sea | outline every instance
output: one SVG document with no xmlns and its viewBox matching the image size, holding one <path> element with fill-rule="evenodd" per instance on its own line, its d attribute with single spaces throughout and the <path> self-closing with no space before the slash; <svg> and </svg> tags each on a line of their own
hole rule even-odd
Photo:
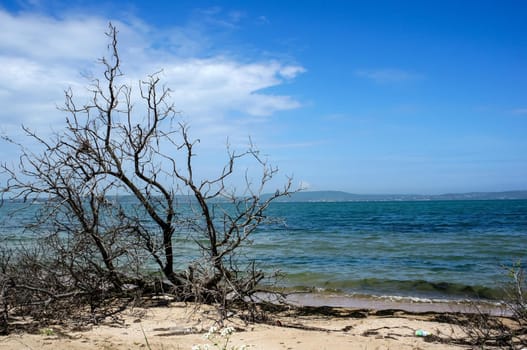
<svg viewBox="0 0 527 350">
<path fill-rule="evenodd" d="M 244 258 L 252 260 L 269 275 L 279 270 L 279 277 L 274 283 L 288 291 L 346 296 L 360 296 L 414 298 L 441 300 L 501 300 L 511 279 L 509 269 L 527 263 L 527 200 L 455 200 L 451 201 L 378 201 L 356 202 L 301 202 L 273 203 L 266 213 L 277 220 L 261 226 L 253 233 L 250 246 L 244 247 Z M 0 242 L 30 242 L 34 237 L 22 228 L 33 220 L 29 213 L 12 215 L 7 214 L 21 204 L 6 202 L 0 209 Z M 175 247 L 190 244 L 185 237 L 177 237 Z M 184 254 L 185 250 L 176 248 L 176 253 Z"/>
<path fill-rule="evenodd" d="M 282 269 L 285 274 L 285 284 L 292 288 L 310 288 L 316 291 L 356 295 L 373 295 L 444 299 L 495 299 L 503 297 L 504 288 L 511 281 L 509 268 L 527 263 L 527 200 L 476 201 L 334 202 L 292 203 L 277 203 L 271 207 L 268 215 L 285 218 L 285 226 L 264 229 L 256 234 L 254 241 L 254 254 L 257 260 L 269 269 Z"/>
</svg>

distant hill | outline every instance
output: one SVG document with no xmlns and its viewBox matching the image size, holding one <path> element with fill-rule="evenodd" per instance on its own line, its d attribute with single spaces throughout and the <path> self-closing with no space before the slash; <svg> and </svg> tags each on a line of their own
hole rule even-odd
<svg viewBox="0 0 527 350">
<path fill-rule="evenodd" d="M 435 195 L 426 195 L 400 194 L 396 195 L 386 194 L 373 195 L 363 194 L 355 194 L 339 191 L 303 191 L 295 193 L 288 197 L 282 197 L 276 200 L 278 202 L 333 202 L 356 201 L 419 201 L 442 200 L 502 200 L 527 199 L 527 191 L 486 192 L 455 193 Z M 269 195 L 263 195 L 263 199 L 268 198 Z"/>
<path fill-rule="evenodd" d="M 303 191 L 294 193 L 289 196 L 276 198 L 275 202 L 330 202 L 375 201 L 421 201 L 444 200 L 521 200 L 519 199 L 527 200 L 527 190 L 521 191 L 485 192 L 454 193 L 435 195 L 397 194 L 356 194 L 340 191 Z M 185 204 L 196 201 L 195 197 L 190 195 L 176 195 L 176 201 L 181 204 Z M 136 202 L 137 200 L 134 196 L 128 195 L 119 196 L 120 201 L 127 201 Z M 225 198 L 221 198 L 212 199 L 211 202 L 221 203 L 226 202 Z M 260 200 L 267 200 L 272 194 L 263 194 Z M 49 197 L 37 200 L 42 202 L 49 201 Z M 16 199 L 12 202 L 22 202 L 22 199 Z"/>
</svg>

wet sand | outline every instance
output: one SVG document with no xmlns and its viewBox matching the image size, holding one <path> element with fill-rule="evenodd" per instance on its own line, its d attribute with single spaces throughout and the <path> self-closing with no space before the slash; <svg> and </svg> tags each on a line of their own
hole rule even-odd
<svg viewBox="0 0 527 350">
<path fill-rule="evenodd" d="M 300 306 L 323 306 L 362 309 L 387 310 L 401 310 L 413 313 L 435 312 L 442 313 L 447 312 L 460 313 L 473 313 L 484 312 L 496 316 L 506 316 L 510 313 L 498 302 L 466 300 L 431 299 L 389 296 L 357 296 L 339 295 L 308 293 L 293 293 L 287 296 L 287 302 Z"/>
</svg>

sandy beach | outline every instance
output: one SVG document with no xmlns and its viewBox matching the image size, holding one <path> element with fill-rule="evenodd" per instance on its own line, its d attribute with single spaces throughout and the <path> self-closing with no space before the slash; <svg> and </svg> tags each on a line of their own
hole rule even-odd
<svg viewBox="0 0 527 350">
<path fill-rule="evenodd" d="M 373 310 L 344 308 L 312 307 L 302 311 L 284 311 L 276 315 L 269 324 L 248 324 L 234 316 L 226 325 L 233 327 L 235 331 L 231 336 L 228 347 L 246 345 L 248 349 L 276 350 L 309 349 L 380 349 L 463 349 L 464 347 L 442 343 L 439 338 L 445 340 L 452 336 L 461 334 L 461 330 L 450 324 L 442 322 L 437 312 L 414 313 L 398 310 Z M 65 329 L 59 326 L 40 329 L 32 334 L 24 333 L 15 333 L 0 338 L 0 349 L 51 349 L 55 350 L 78 349 L 102 349 L 111 350 L 140 349 L 189 350 L 196 345 L 213 344 L 203 336 L 214 323 L 214 310 L 208 306 L 197 309 L 193 304 L 173 303 L 168 306 L 130 309 L 123 313 L 119 322 L 110 322 L 80 330 Z M 416 335 L 416 330 L 424 330 L 438 337 L 433 341 Z"/>
</svg>

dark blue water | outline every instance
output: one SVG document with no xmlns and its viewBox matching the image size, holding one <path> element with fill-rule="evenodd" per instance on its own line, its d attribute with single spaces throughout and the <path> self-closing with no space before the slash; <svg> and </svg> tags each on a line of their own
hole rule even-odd
<svg viewBox="0 0 527 350">
<path fill-rule="evenodd" d="M 288 286 L 309 287 L 346 293 L 355 293 L 453 298 L 468 297 L 494 298 L 499 296 L 502 287 L 507 281 L 506 267 L 527 259 L 527 201 L 433 201 L 429 202 L 346 202 L 324 203 L 275 203 L 268 214 L 285 218 L 286 226 L 265 227 L 256 235 L 253 254 L 268 270 L 280 269 L 287 275 L 283 283 Z"/>
<path fill-rule="evenodd" d="M 454 299 L 463 298 L 500 298 L 503 286 L 507 281 L 506 269 L 519 261 L 527 262 L 527 201 L 523 200 L 497 201 L 350 202 L 316 203 L 273 203 L 269 209 L 268 216 L 282 218 L 280 222 L 262 226 L 253 236 L 253 245 L 246 250 L 247 256 L 255 260 L 268 272 L 279 270 L 284 274 L 279 284 L 292 289 L 327 291 L 347 294 L 390 295 Z M 25 211 L 11 217 L 6 214 L 17 205 L 12 203 L 0 208 L 0 236 L 7 242 L 29 241 L 33 238 L 21 228 L 32 220 L 31 213 Z M 195 254 L 187 235 L 175 238 L 175 248 L 181 264 Z"/>
</svg>

